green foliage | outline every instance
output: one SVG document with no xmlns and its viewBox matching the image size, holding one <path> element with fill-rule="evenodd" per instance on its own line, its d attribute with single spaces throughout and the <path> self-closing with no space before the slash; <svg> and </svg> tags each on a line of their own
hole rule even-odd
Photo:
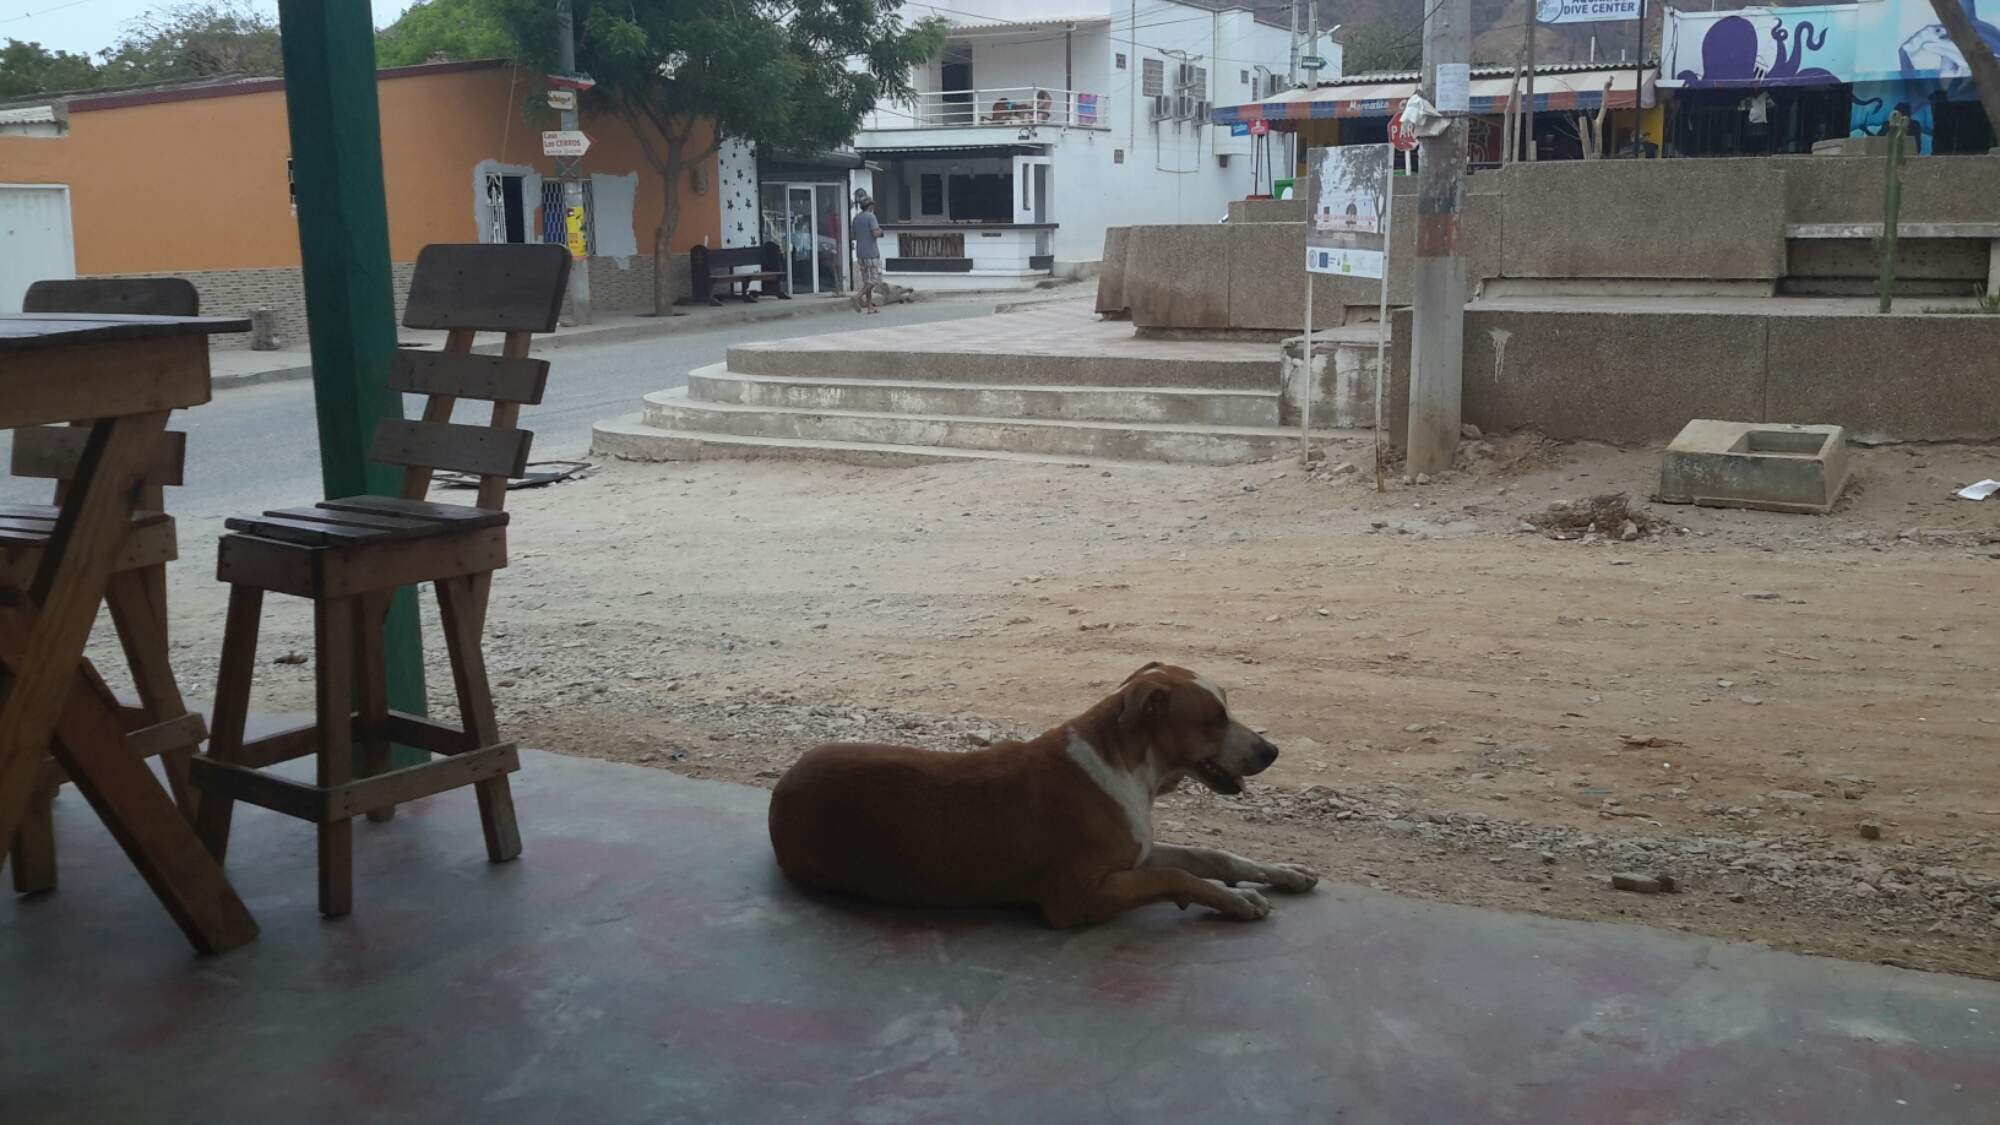
<svg viewBox="0 0 2000 1125">
<path fill-rule="evenodd" d="M 460 61 L 514 56 L 516 52 L 513 36 L 486 0 L 418 0 L 396 22 L 376 35 L 377 66 L 386 67 L 407 66 L 432 61 Z M 545 11 L 545 19 L 554 20 L 552 15 Z"/>
<path fill-rule="evenodd" d="M 0 98 L 87 88 L 96 84 L 96 66 L 89 56 L 60 51 L 49 51 L 36 42 L 25 42 L 9 38 L 0 49 Z"/>
<path fill-rule="evenodd" d="M 1347 76 L 1366 73 L 1410 71 L 1419 68 L 1422 58 L 1421 23 L 1413 26 L 1378 21 L 1353 24 L 1342 28 L 1339 38 L 1342 48 L 1342 75 Z"/>
<path fill-rule="evenodd" d="M 97 84 L 104 85 L 183 81 L 227 74 L 274 75 L 283 72 L 278 23 L 238 0 L 207 0 L 151 10 L 126 24 L 118 43 L 101 53 Z"/>
<path fill-rule="evenodd" d="M 97 87 L 182 81 L 228 74 L 274 75 L 283 71 L 277 23 L 238 0 L 211 0 L 155 9 L 125 24 L 118 43 L 92 56 L 47 50 L 36 43 L 8 39 L 0 50 L 0 98 L 73 91 Z"/>
<path fill-rule="evenodd" d="M 717 137 L 749 140 L 771 154 L 812 152 L 846 142 L 878 99 L 910 94 L 910 69 L 932 57 L 943 45 L 942 24 L 904 25 L 892 0 L 574 0 L 577 66 L 599 83 L 589 99 L 635 122 L 650 122 L 665 144 L 651 156 L 662 172 L 671 175 L 684 162 L 705 159 L 714 147 L 691 151 L 698 122 L 713 122 Z M 514 35 L 525 61 L 545 69 L 555 69 L 555 24 L 545 0 L 482 0 Z"/>
</svg>

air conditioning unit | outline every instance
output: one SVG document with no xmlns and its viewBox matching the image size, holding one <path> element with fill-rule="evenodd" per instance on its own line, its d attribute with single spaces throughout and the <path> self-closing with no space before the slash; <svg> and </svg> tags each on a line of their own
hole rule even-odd
<svg viewBox="0 0 2000 1125">
<path fill-rule="evenodd" d="M 1178 64 L 1176 86 L 1180 88 L 1187 88 L 1195 83 L 1195 72 L 1197 68 L 1191 64 Z"/>
<path fill-rule="evenodd" d="M 1176 99 L 1170 96 L 1162 95 L 1151 98 L 1150 121 L 1157 122 L 1171 119 L 1174 115 L 1174 103 Z"/>
<path fill-rule="evenodd" d="M 1178 120 L 1188 119 L 1194 115 L 1196 106 L 1200 103 L 1194 98 L 1183 95 L 1174 98 L 1174 118 Z"/>
<path fill-rule="evenodd" d="M 1193 116 L 1196 125 L 1203 125 L 1208 124 L 1212 108 L 1212 102 L 1204 100 L 1198 100 L 1194 103 L 1195 109 Z"/>
</svg>

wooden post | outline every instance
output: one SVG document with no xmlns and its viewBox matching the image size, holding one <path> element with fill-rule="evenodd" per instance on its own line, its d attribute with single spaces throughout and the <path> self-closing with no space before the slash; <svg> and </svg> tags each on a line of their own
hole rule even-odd
<svg viewBox="0 0 2000 1125">
<path fill-rule="evenodd" d="M 302 270 L 308 319 L 323 487 L 328 498 L 361 494 L 397 495 L 400 473 L 369 462 L 366 454 L 380 419 L 403 417 L 400 396 L 387 388 L 387 370 L 396 348 L 396 320 L 391 274 L 372 25 L 368 6 L 337 0 L 279 0 L 288 115 L 295 172 Z M 386 649 L 391 707 L 411 713 L 425 713 L 426 699 L 414 590 L 399 590 L 388 619 Z M 398 765 L 422 761 L 420 752 L 397 748 Z"/>
</svg>

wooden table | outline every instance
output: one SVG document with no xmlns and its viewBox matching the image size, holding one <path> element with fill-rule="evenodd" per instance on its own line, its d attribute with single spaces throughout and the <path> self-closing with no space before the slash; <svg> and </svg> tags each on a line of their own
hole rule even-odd
<svg viewBox="0 0 2000 1125">
<path fill-rule="evenodd" d="M 258 933 L 253 919 L 145 761 L 125 750 L 123 726 L 82 656 L 131 513 L 138 482 L 159 444 L 171 411 L 209 401 L 208 334 L 248 331 L 248 320 L 87 314 L 0 315 L 0 429 L 57 423 L 89 423 L 92 431 L 38 570 L 27 590 L 0 590 L 0 679 L 13 678 L 0 703 L 0 848 L 12 841 L 31 800 L 44 756 L 52 752 L 197 950 L 214 954 L 245 944 Z"/>
</svg>

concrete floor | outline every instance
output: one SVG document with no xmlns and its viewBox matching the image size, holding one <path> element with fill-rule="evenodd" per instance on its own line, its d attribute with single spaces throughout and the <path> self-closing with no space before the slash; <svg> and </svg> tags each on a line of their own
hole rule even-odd
<svg viewBox="0 0 2000 1125">
<path fill-rule="evenodd" d="M 0 1111 L 6 1122 L 986 1122 L 1283 1120 L 1357 1123 L 1992 1122 L 2000 1118 L 2000 985 L 1783 954 L 1640 928 L 1580 924 L 1431 904 L 1338 885 L 1280 903 L 1272 920 L 1245 926 L 1158 906 L 1087 932 L 1053 933 L 1012 912 L 929 916 L 809 899 L 778 880 L 763 833 L 764 792 L 631 767 L 527 752 L 516 786 L 527 855 L 503 868 L 485 864 L 471 794 L 461 791 L 405 809 L 391 825 L 357 824 L 357 913 L 329 923 L 315 915 L 311 836 L 301 823 L 241 810 L 231 874 L 265 929 L 257 944 L 221 958 L 195 959 L 74 793 L 58 802 L 64 888 L 50 897 L 0 904 Z"/>
</svg>

